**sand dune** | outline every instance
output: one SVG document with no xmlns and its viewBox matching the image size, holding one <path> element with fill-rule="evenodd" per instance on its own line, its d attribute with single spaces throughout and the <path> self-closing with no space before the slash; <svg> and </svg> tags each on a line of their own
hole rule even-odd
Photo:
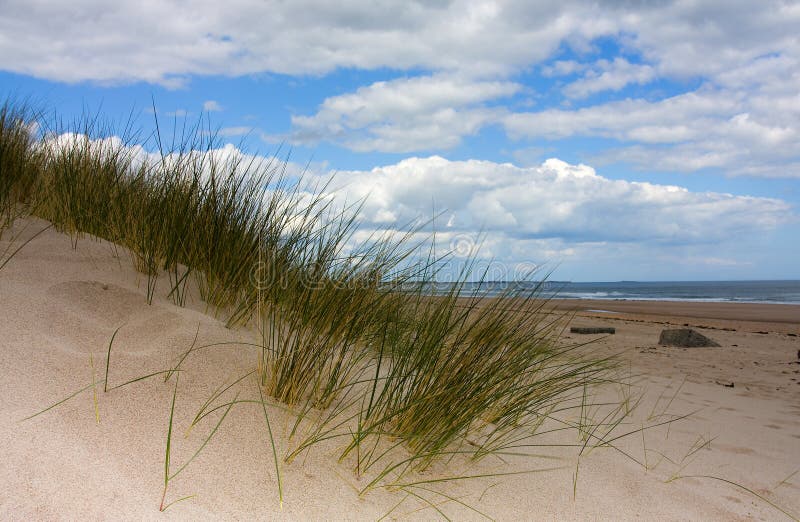
<svg viewBox="0 0 800 522">
<path fill-rule="evenodd" d="M 0 404 L 1 428 L 0 516 L 3 520 L 208 519 L 379 519 L 435 519 L 441 516 L 432 506 L 401 491 L 375 490 L 359 497 L 360 483 L 350 468 L 336 461 L 333 450 L 341 443 L 320 444 L 290 464 L 282 464 L 285 499 L 282 508 L 261 406 L 235 406 L 201 454 L 168 486 L 167 501 L 195 494 L 160 514 L 166 438 L 174 381 L 154 378 L 105 393 L 98 389 L 98 424 L 91 389 L 31 420 L 20 421 L 103 376 L 109 339 L 119 326 L 109 369 L 109 385 L 170 368 L 197 335 L 199 344 L 252 340 L 248 331 L 230 330 L 204 311 L 204 304 L 195 296 L 185 308 L 175 307 L 160 287 L 152 305 L 145 304 L 144 276 L 135 272 L 126 253 L 103 241 L 85 238 L 73 249 L 70 238 L 51 230 L 34 240 L 0 272 Z M 575 325 L 613 325 L 618 332 L 593 344 L 597 351 L 621 352 L 637 384 L 628 391 L 645 394 L 642 403 L 618 433 L 637 430 L 657 413 L 694 414 L 690 418 L 615 441 L 619 449 L 595 448 L 576 459 L 576 448 L 527 448 L 528 457 L 488 458 L 469 469 L 456 461 L 441 464 L 420 477 L 428 481 L 452 473 L 489 474 L 560 468 L 551 471 L 429 485 L 443 494 L 425 494 L 450 519 L 492 519 L 575 520 L 774 520 L 788 517 L 757 496 L 717 479 L 670 477 L 709 475 L 739 483 L 797 516 L 800 508 L 800 462 L 800 366 L 798 359 L 800 321 L 773 316 L 768 308 L 751 307 L 744 317 L 731 317 L 699 304 L 685 309 L 673 302 L 667 308 L 629 308 L 618 314 L 578 312 Z M 248 372 L 256 365 L 256 353 L 245 345 L 227 344 L 188 358 L 180 375 L 175 411 L 173 469 L 189 459 L 213 428 L 219 413 L 184 435 L 196 412 L 218 386 Z M 658 332 L 671 323 L 697 327 L 721 344 L 720 348 L 682 349 L 657 346 Z M 276 405 L 270 409 L 281 454 L 292 444 L 287 437 L 293 417 Z M 574 431 L 543 436 L 537 443 L 576 445 L 579 441 Z M 246 379 L 239 386 L 242 397 L 258 396 L 253 383 Z M 583 309 L 611 309 L 612 303 L 581 303 Z M 604 393 L 611 397 L 626 392 L 611 385 Z M 27 235 L 44 224 L 33 220 Z"/>
</svg>

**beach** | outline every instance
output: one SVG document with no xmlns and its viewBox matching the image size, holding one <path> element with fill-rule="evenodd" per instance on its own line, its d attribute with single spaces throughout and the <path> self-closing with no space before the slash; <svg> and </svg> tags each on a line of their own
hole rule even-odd
<svg viewBox="0 0 800 522">
<path fill-rule="evenodd" d="M 681 324 L 681 320 L 689 320 L 693 326 L 703 328 L 711 325 L 719 328 L 733 328 L 748 331 L 761 331 L 768 330 L 773 332 L 800 334 L 800 309 L 797 305 L 777 304 L 684 301 L 644 301 L 555 299 L 553 303 L 557 309 L 580 311 L 584 315 L 594 315 L 598 317 L 610 316 L 609 312 L 616 314 L 618 318 L 638 317 L 653 322 L 666 319 Z"/>
<path fill-rule="evenodd" d="M 203 444 L 222 412 L 187 431 L 200 406 L 219 388 L 256 367 L 256 352 L 246 347 L 253 334 L 244 329 L 228 329 L 195 298 L 178 308 L 159 286 L 152 305 L 146 303 L 146 278 L 132 268 L 131 255 L 107 242 L 86 237 L 73 245 L 69 237 L 49 229 L 26 246 L 0 272 L 0 404 L 3 469 L 0 473 L 0 516 L 4 520 L 210 519 L 373 520 L 381 518 L 405 520 L 448 518 L 459 520 L 789 520 L 800 513 L 800 306 L 759 304 L 564 300 L 551 303 L 559 310 L 575 314 L 568 326 L 615 328 L 614 335 L 578 335 L 566 329 L 561 342 L 586 345 L 598 354 L 616 354 L 622 362 L 619 383 L 609 383 L 581 415 L 601 427 L 604 399 L 627 405 L 632 411 L 601 444 L 583 444 L 573 431 L 554 431 L 532 439 L 514 455 L 487 458 L 471 465 L 453 458 L 417 475 L 419 499 L 401 488 L 378 488 L 359 496 L 364 481 L 336 458 L 339 441 L 322 442 L 289 464 L 281 463 L 284 498 L 281 506 L 270 445 L 260 407 L 233 407 L 213 437 L 166 489 L 166 503 L 191 495 L 160 513 L 164 484 L 165 447 L 174 397 L 172 471 L 179 469 Z M 186 359 L 178 380 L 158 377 L 104 392 L 102 384 L 110 339 L 116 330 L 107 379 L 112 385 L 169 368 L 193 344 L 242 342 Z M 692 328 L 717 342 L 720 347 L 684 348 L 658 345 L 660 331 L 669 328 Z M 279 455 L 291 446 L 292 413 L 276 405 L 269 410 Z M 23 421 L 84 387 L 84 392 L 44 413 Z M 480 477 L 458 481 L 436 482 L 453 473 Z M 47 224 L 31 219 L 30 235 Z M 242 387 L 242 397 L 252 397 L 253 387 Z"/>
</svg>

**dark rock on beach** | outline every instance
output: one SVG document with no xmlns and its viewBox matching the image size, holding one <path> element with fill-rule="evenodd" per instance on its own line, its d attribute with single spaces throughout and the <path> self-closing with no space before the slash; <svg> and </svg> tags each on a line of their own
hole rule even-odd
<svg viewBox="0 0 800 522">
<path fill-rule="evenodd" d="M 664 345 L 683 347 L 719 347 L 720 345 L 711 339 L 691 329 L 666 329 L 661 332 L 659 340 L 659 344 Z"/>
<path fill-rule="evenodd" d="M 611 327 L 571 327 L 570 332 L 578 334 L 615 334 L 615 328 Z"/>
</svg>

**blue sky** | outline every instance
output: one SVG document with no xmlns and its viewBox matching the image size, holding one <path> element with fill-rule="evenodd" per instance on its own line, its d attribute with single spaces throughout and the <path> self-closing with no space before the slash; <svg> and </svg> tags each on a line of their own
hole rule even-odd
<svg viewBox="0 0 800 522">
<path fill-rule="evenodd" d="M 365 197 L 364 232 L 442 213 L 435 226 L 441 242 L 465 253 L 482 236 L 481 261 L 497 265 L 499 278 L 539 264 L 555 268 L 556 280 L 800 279 L 800 40 L 800 3 L 773 1 L 558 2 L 379 2 L 146 2 L 110 4 L 96 0 L 62 2 L 6 0 L 0 14 L 0 95 L 34 100 L 66 120 L 98 112 L 121 123 L 133 111 L 145 136 L 153 127 L 152 99 L 162 128 L 177 120 L 209 116 L 221 139 L 246 153 L 267 155 L 291 149 L 292 165 L 310 165 L 313 176 L 330 177 L 341 198 Z"/>
</svg>

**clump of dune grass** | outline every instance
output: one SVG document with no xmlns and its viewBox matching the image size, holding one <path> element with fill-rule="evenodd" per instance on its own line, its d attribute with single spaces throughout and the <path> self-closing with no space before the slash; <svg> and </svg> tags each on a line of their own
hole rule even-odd
<svg viewBox="0 0 800 522">
<path fill-rule="evenodd" d="M 407 472 L 423 470 L 438 461 L 458 455 L 474 460 L 508 451 L 530 439 L 551 412 L 608 379 L 614 360 L 587 356 L 576 347 L 560 345 L 556 340 L 565 323 L 564 316 L 543 314 L 547 301 L 539 288 L 524 290 L 520 287 L 511 288 L 498 298 L 488 298 L 480 288 L 466 298 L 462 293 L 468 270 L 445 294 L 431 295 L 428 277 L 437 270 L 435 261 L 427 260 L 417 282 L 404 281 L 404 291 L 387 292 L 382 313 L 370 316 L 368 350 L 353 371 L 353 377 L 337 385 L 340 395 L 287 456 L 288 461 L 322 440 L 341 439 L 344 445 L 338 460 L 352 462 L 356 473 L 371 476 L 362 492 L 378 486 L 390 477 L 395 481 Z"/>
<path fill-rule="evenodd" d="M 29 202 L 32 185 L 38 177 L 41 166 L 41 156 L 35 148 L 35 125 L 40 115 L 32 110 L 28 105 L 7 100 L 0 107 L 0 234 L 20 215 L 30 210 L 24 206 Z"/>
<path fill-rule="evenodd" d="M 548 313 L 542 289 L 509 288 L 502 296 L 490 299 L 480 289 L 465 297 L 465 284 L 473 275 L 469 264 L 447 291 L 435 295 L 430 291 L 450 257 L 434 255 L 413 241 L 425 225 L 409 224 L 401 234 L 377 234 L 360 243 L 354 240 L 360 202 L 337 207 L 326 187 L 286 174 L 284 162 L 224 151 L 205 120 L 164 133 L 160 128 L 147 140 L 154 153 L 136 143 L 141 137 L 128 121 L 120 134 L 98 117 L 85 117 L 72 125 L 39 122 L 37 115 L 6 102 L 0 114 L 0 210 L 6 215 L 23 202 L 27 211 L 45 219 L 77 241 L 87 234 L 130 249 L 136 267 L 147 279 L 146 300 L 152 302 L 164 277 L 168 284 L 167 294 L 178 307 L 186 304 L 189 284 L 195 285 L 208 310 L 232 327 L 252 327 L 258 332 L 259 356 L 253 361 L 260 393 L 292 408 L 298 420 L 290 431 L 295 443 L 285 456 L 287 461 L 324 440 L 341 440 L 340 460 L 354 463 L 356 473 L 373 473 L 365 492 L 391 476 L 395 483 L 403 470 L 419 470 L 456 454 L 478 459 L 513 448 L 535 433 L 549 413 L 605 380 L 613 361 L 586 355 L 579 347 L 558 344 L 565 317 Z M 169 441 L 166 454 L 165 489 L 177 472 L 170 471 Z M 263 398 L 259 403 L 271 432 Z M 224 412 L 240 402 L 235 397 Z M 207 412 L 223 407 L 206 405 Z"/>
<path fill-rule="evenodd" d="M 559 347 L 554 340 L 564 324 L 539 313 L 541 304 L 530 302 L 538 296 L 535 291 L 521 297 L 516 290 L 508 290 L 501 298 L 487 299 L 475 294 L 465 300 L 460 299 L 457 285 L 446 295 L 431 299 L 415 296 L 411 315 L 418 325 L 413 329 L 399 328 L 387 323 L 381 350 L 391 352 L 391 357 L 383 359 L 375 370 L 380 376 L 383 363 L 387 368 L 380 389 L 371 394 L 369 407 L 362 418 L 365 433 L 388 433 L 403 439 L 423 465 L 458 439 L 477 437 L 475 456 L 490 453 L 501 446 L 508 434 L 538 421 L 538 414 L 563 400 L 566 393 L 595 382 L 607 367 L 602 361 L 572 356 L 570 348 Z M 511 312 L 507 307 L 510 299 L 516 300 L 523 312 Z"/>
<path fill-rule="evenodd" d="M 302 269 L 286 273 L 268 284 L 260 317 L 263 349 L 261 374 L 262 382 L 268 394 L 292 406 L 307 400 L 317 408 L 326 409 L 341 391 L 360 379 L 368 360 L 376 354 L 372 348 L 380 326 L 376 318 L 385 317 L 396 296 L 380 286 L 380 275 L 392 270 L 411 253 L 403 239 L 393 241 L 385 237 L 379 238 L 346 255 L 341 252 L 354 228 L 355 220 L 340 216 L 314 233 L 316 241 L 312 252 L 305 248 L 295 264 Z M 394 276 L 407 272 L 400 269 Z"/>
<path fill-rule="evenodd" d="M 19 217 L 26 215 L 32 211 L 32 197 L 33 187 L 41 172 L 43 156 L 36 147 L 35 132 L 39 113 L 34 112 L 28 104 L 16 103 L 8 100 L 0 106 L 0 239 L 7 239 L 7 244 L 0 252 L 0 269 L 6 266 L 19 251 L 49 228 L 49 225 L 31 235 L 27 233 L 27 224 L 20 231 L 7 233 L 6 237 L 3 236 Z"/>
<path fill-rule="evenodd" d="M 111 126 L 102 122 L 97 118 L 87 119 L 74 124 L 75 131 L 59 122 L 46 126 L 45 136 L 37 145 L 37 151 L 43 156 L 42 167 L 35 184 L 36 214 L 53 223 L 58 230 L 67 233 L 75 240 L 88 234 L 113 241 L 121 238 L 122 206 L 126 189 L 131 185 L 129 180 L 134 178 L 132 152 L 126 139 L 112 138 Z"/>
</svg>

